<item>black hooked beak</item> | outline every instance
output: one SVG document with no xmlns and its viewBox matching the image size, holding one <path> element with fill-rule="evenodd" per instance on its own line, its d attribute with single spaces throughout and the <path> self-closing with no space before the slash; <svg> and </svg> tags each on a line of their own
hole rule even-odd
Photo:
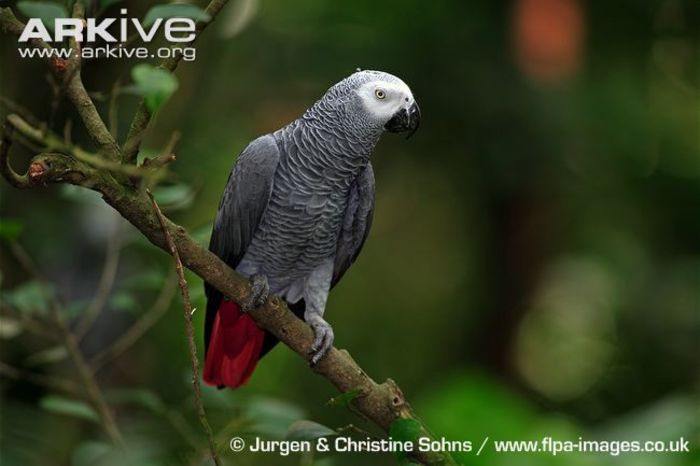
<svg viewBox="0 0 700 466">
<path fill-rule="evenodd" d="M 395 133 L 404 132 L 408 132 L 406 139 L 409 139 L 419 128 L 421 116 L 420 109 L 415 101 L 408 109 L 404 108 L 395 113 L 393 117 L 386 123 L 384 127 L 387 131 Z"/>
</svg>

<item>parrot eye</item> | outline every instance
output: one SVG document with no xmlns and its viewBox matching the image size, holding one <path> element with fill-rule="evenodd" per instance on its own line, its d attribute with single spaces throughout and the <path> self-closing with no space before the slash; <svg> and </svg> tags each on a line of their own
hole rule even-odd
<svg viewBox="0 0 700 466">
<path fill-rule="evenodd" d="M 375 95 L 378 99 L 383 100 L 386 96 L 386 94 L 384 90 L 380 89 L 376 89 L 375 91 Z"/>
</svg>

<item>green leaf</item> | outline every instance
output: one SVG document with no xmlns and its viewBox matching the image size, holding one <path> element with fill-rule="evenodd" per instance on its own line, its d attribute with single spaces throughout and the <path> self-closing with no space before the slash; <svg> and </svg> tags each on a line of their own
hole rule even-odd
<svg viewBox="0 0 700 466">
<path fill-rule="evenodd" d="M 99 422 L 99 416 L 91 407 L 82 401 L 70 399 L 58 396 L 51 395 L 41 399 L 39 404 L 44 410 L 55 413 L 70 416 L 95 422 Z"/>
<path fill-rule="evenodd" d="M 54 31 L 54 20 L 57 18 L 65 18 L 69 17 L 68 13 L 64 6 L 53 2 L 33 2 L 24 1 L 16 3 L 17 9 L 29 18 L 39 18 L 47 29 Z"/>
<path fill-rule="evenodd" d="M 148 159 L 156 158 L 157 156 L 161 155 L 161 151 L 154 149 L 144 148 L 138 151 L 140 152 L 137 155 L 137 165 L 141 165 Z M 134 94 L 141 94 L 137 87 L 133 87 Z"/>
<path fill-rule="evenodd" d="M 59 345 L 32 354 L 25 359 L 25 364 L 32 366 L 55 363 L 64 360 L 68 355 L 67 349 L 63 346 Z"/>
<path fill-rule="evenodd" d="M 116 389 L 110 389 L 105 391 L 105 399 L 112 404 L 133 404 L 141 406 L 155 413 L 163 413 L 165 406 L 161 399 L 153 392 L 144 388 L 118 388 Z"/>
<path fill-rule="evenodd" d="M 288 430 L 285 438 L 288 440 L 312 440 L 337 434 L 334 430 L 328 427 L 310 420 L 298 420 L 291 424 Z"/>
<path fill-rule="evenodd" d="M 0 316 L 0 339 L 10 339 L 15 337 L 21 333 L 23 329 L 20 321 L 7 316 Z"/>
<path fill-rule="evenodd" d="M 111 296 L 109 303 L 111 308 L 121 311 L 129 311 L 135 309 L 137 306 L 137 302 L 133 295 L 125 291 L 118 291 Z"/>
<path fill-rule="evenodd" d="M 330 406 L 348 407 L 352 401 L 362 395 L 362 390 L 358 389 L 354 389 L 349 391 L 345 392 L 340 395 L 330 399 L 326 404 Z"/>
<path fill-rule="evenodd" d="M 211 18 L 205 11 L 195 5 L 187 4 L 168 4 L 164 5 L 158 5 L 151 8 L 147 13 L 143 21 L 143 27 L 149 27 L 159 18 L 165 19 L 177 17 L 184 18 L 189 18 L 198 21 L 209 21 Z"/>
<path fill-rule="evenodd" d="M 48 310 L 47 294 L 50 295 L 52 290 L 37 281 L 29 281 L 20 285 L 9 291 L 4 291 L 1 296 L 2 302 L 8 305 L 17 311 L 23 313 L 28 313 L 45 314 Z"/>
<path fill-rule="evenodd" d="M 418 438 L 423 429 L 422 428 L 421 423 L 413 419 L 396 418 L 391 424 L 389 432 L 390 437 L 394 440 L 415 442 Z M 407 453 L 402 451 L 396 451 L 395 455 L 399 462 L 405 462 L 407 459 Z"/>
<path fill-rule="evenodd" d="M 13 240 L 17 238 L 21 233 L 24 227 L 20 221 L 14 219 L 4 218 L 0 218 L 0 239 L 8 240 Z"/>
<path fill-rule="evenodd" d="M 194 192 L 188 185 L 182 184 L 176 184 L 168 186 L 161 186 L 154 189 L 153 194 L 160 207 L 166 210 L 175 210 L 188 207 L 194 199 Z"/>
<path fill-rule="evenodd" d="M 81 444 L 75 450 L 72 455 L 71 466 L 92 466 L 96 464 L 100 464 L 100 462 L 108 457 L 112 451 L 112 446 L 103 442 L 89 441 Z"/>
<path fill-rule="evenodd" d="M 138 64 L 132 70 L 132 77 L 141 95 L 144 97 L 147 108 L 152 112 L 157 111 L 175 91 L 178 87 L 178 82 L 175 76 L 163 69 L 146 64 Z"/>
</svg>

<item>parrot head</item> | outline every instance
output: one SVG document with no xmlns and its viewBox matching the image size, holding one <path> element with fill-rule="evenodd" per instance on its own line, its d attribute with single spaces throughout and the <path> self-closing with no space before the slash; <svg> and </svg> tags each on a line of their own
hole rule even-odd
<svg viewBox="0 0 700 466">
<path fill-rule="evenodd" d="M 322 101 L 332 101 L 344 109 L 341 113 L 350 120 L 353 126 L 366 128 L 374 132 L 380 133 L 384 131 L 395 133 L 407 132 L 407 139 L 415 133 L 420 125 L 421 113 L 410 89 L 400 78 L 385 72 L 365 70 L 356 72 L 329 89 Z"/>
</svg>

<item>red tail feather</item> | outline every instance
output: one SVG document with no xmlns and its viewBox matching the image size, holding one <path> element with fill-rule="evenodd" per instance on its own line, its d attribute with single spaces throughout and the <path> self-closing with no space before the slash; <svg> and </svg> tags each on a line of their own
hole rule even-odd
<svg viewBox="0 0 700 466">
<path fill-rule="evenodd" d="M 219 386 L 224 385 L 231 388 L 236 388 L 246 383 L 254 371 L 261 352 L 264 336 L 264 331 L 257 326 L 251 317 L 240 312 L 240 307 L 232 301 L 222 301 L 215 319 L 207 353 L 205 359 L 203 378 L 207 384 Z"/>
</svg>

